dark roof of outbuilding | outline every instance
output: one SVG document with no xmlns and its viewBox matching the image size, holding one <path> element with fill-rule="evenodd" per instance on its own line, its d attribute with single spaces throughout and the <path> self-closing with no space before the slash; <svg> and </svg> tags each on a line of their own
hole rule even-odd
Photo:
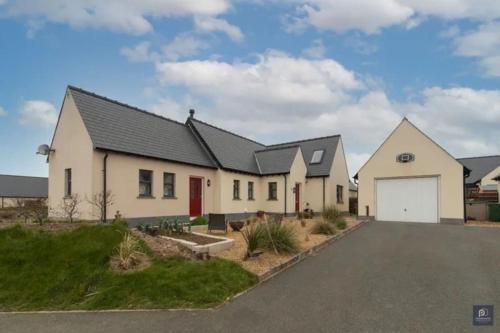
<svg viewBox="0 0 500 333">
<path fill-rule="evenodd" d="M 288 147 L 297 145 L 301 148 L 307 168 L 307 177 L 316 177 L 329 176 L 337 148 L 340 139 L 340 135 L 335 135 L 333 136 L 329 136 L 304 140 L 272 145 L 268 146 L 268 148 Z M 315 164 L 310 164 L 313 153 L 317 150 L 324 150 L 324 151 L 321 163 Z"/>
<path fill-rule="evenodd" d="M 461 163 L 471 170 L 470 175 L 466 179 L 466 184 L 474 184 L 480 181 L 485 176 L 496 168 L 500 166 L 500 154 L 495 156 L 488 156 L 476 157 L 462 158 L 456 159 Z"/>
<path fill-rule="evenodd" d="M 189 127 L 184 124 L 160 116 L 86 91 L 69 85 L 68 88 L 80 113 L 95 148 L 144 156 L 179 162 L 206 167 L 216 167 L 210 158 L 191 131 Z"/>
<path fill-rule="evenodd" d="M 241 171 L 253 174 L 260 174 L 254 154 L 255 151 L 264 149 L 267 147 L 257 142 L 233 133 L 206 123 L 194 118 L 189 118 L 187 122 L 192 124 L 195 130 L 202 140 L 208 147 L 209 150 L 220 164 L 222 168 L 237 171 Z"/>
<path fill-rule="evenodd" d="M 356 191 L 357 193 L 358 189 L 357 187 L 350 179 L 349 181 L 349 190 L 352 191 Z"/>
<path fill-rule="evenodd" d="M 40 177 L 23 176 L 7 175 L 0 175 L 0 197 L 34 198 L 44 198 L 48 197 L 48 178 Z"/>
<path fill-rule="evenodd" d="M 298 150 L 301 148 L 297 145 L 294 146 L 274 148 L 257 151 L 255 152 L 255 156 L 257 161 L 260 172 L 263 175 L 268 175 L 289 173 Z"/>
</svg>

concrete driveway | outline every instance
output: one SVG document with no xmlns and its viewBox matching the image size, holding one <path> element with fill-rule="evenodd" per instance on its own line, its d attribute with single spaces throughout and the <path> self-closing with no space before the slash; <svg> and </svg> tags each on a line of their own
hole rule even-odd
<svg viewBox="0 0 500 333">
<path fill-rule="evenodd" d="M 494 304 L 500 312 L 500 229 L 443 225 L 373 222 L 328 247 L 315 257 L 311 257 L 215 311 L 183 311 L 40 314 L 0 314 L 0 332 L 179 332 L 402 332 L 444 332 L 499 331 L 496 315 L 494 327 L 472 327 L 472 305 L 477 304 Z"/>
</svg>

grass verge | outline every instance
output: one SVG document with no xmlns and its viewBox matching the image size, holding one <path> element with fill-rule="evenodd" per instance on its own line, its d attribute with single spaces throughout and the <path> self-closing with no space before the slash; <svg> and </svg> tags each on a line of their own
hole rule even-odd
<svg viewBox="0 0 500 333">
<path fill-rule="evenodd" d="M 97 225 L 81 227 L 73 231 L 55 234 L 27 230 L 19 226 L 0 231 L 0 310 L 7 311 L 40 310 L 112 309 L 210 307 L 221 303 L 231 296 L 257 283 L 257 278 L 236 264 L 222 259 L 214 259 L 203 262 L 191 261 L 181 258 L 159 259 L 154 257 L 152 266 L 142 271 L 122 274 L 113 272 L 109 269 L 109 260 L 123 236 L 124 231 L 122 227 Z"/>
</svg>

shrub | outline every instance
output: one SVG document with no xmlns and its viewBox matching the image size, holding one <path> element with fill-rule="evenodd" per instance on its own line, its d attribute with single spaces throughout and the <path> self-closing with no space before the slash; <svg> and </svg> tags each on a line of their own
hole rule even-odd
<svg viewBox="0 0 500 333">
<path fill-rule="evenodd" d="M 266 232 L 262 225 L 257 225 L 253 224 L 255 225 L 248 226 L 242 230 L 242 235 L 246 243 L 247 247 L 247 252 L 246 257 L 252 257 L 256 251 L 260 248 L 264 246 L 266 238 Z"/>
<path fill-rule="evenodd" d="M 274 250 L 280 254 L 287 253 L 294 253 L 298 252 L 299 246 L 298 240 L 293 226 L 277 223 L 267 223 L 267 230 L 265 242 L 265 248 L 269 250 Z"/>
<path fill-rule="evenodd" d="M 347 226 L 347 224 L 345 220 L 341 219 L 337 221 L 336 226 L 339 230 L 344 230 Z"/>
<path fill-rule="evenodd" d="M 326 221 L 317 221 L 313 226 L 311 230 L 312 233 L 315 234 L 334 235 L 336 232 L 335 227 L 330 223 Z"/>
<path fill-rule="evenodd" d="M 200 225 L 206 225 L 208 224 L 208 220 L 203 216 L 199 216 L 197 217 L 191 221 L 191 225 L 193 226 Z"/>
<path fill-rule="evenodd" d="M 117 252 L 117 257 L 120 267 L 125 270 L 136 267 L 140 260 L 140 256 L 144 254 L 140 251 L 141 249 L 139 241 L 130 233 L 128 231 L 124 236 L 122 242 L 118 245 Z"/>
<path fill-rule="evenodd" d="M 79 206 L 81 202 L 81 200 L 78 194 L 74 194 L 68 197 L 64 197 L 61 201 L 60 206 L 60 211 L 61 217 L 67 221 L 68 222 L 73 223 L 76 217 L 78 217 L 79 213 Z"/>
<path fill-rule="evenodd" d="M 29 200 L 24 203 L 24 208 L 27 213 L 27 215 L 37 223 L 41 225 L 45 222 L 47 221 L 48 215 L 48 208 L 46 203 L 46 199 L 38 199 L 34 200 Z"/>
<path fill-rule="evenodd" d="M 339 220 L 340 216 L 341 218 L 341 214 L 340 212 L 336 207 L 332 205 L 333 206 L 328 206 L 323 210 L 322 215 L 324 220 L 329 222 L 334 223 Z"/>
<path fill-rule="evenodd" d="M 127 219 L 120 217 L 116 217 L 113 221 L 113 225 L 115 225 L 126 229 L 127 227 L 128 229 L 128 223 Z M 137 229 L 138 227 L 138 231 L 139 230 L 139 226 L 138 225 Z"/>
<path fill-rule="evenodd" d="M 4 209 L 0 209 L 0 220 L 11 220 L 15 219 L 18 215 L 16 208 L 2 208 Z"/>
</svg>

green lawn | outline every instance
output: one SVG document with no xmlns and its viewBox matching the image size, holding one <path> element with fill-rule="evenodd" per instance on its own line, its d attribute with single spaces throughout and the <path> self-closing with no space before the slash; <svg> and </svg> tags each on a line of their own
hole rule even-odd
<svg viewBox="0 0 500 333">
<path fill-rule="evenodd" d="M 50 233 L 29 231 L 19 226 L 0 231 L 0 310 L 7 311 L 21 310 L 102 309 L 209 307 L 220 303 L 229 297 L 257 283 L 257 278 L 236 264 L 228 261 L 217 259 L 201 262 L 176 258 L 164 260 L 153 259 L 153 265 L 141 272 L 122 274 L 112 272 L 109 268 L 109 259 L 122 238 L 124 229 L 114 226 L 85 226 L 72 231 L 55 235 Z"/>
</svg>

